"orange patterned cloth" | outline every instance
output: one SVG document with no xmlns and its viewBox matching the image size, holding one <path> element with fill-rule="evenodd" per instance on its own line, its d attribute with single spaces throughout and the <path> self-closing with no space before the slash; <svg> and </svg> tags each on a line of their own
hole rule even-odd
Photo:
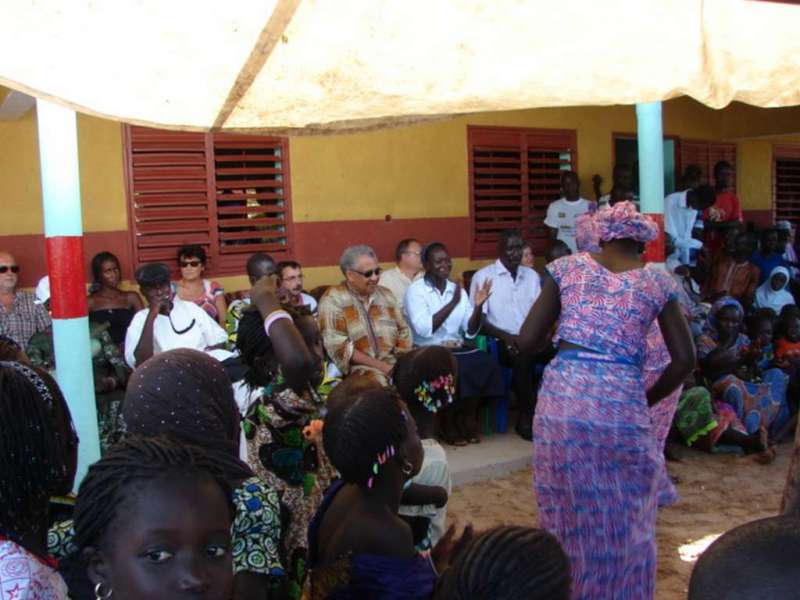
<svg viewBox="0 0 800 600">
<path fill-rule="evenodd" d="M 412 349 L 412 334 L 392 292 L 386 288 L 378 286 L 373 294 L 365 301 L 345 283 L 336 286 L 329 289 L 319 302 L 319 323 L 324 346 L 330 358 L 344 375 L 359 371 L 369 371 L 381 381 L 385 379 L 382 373 L 368 367 L 350 364 L 354 350 L 358 350 L 378 360 L 391 364 L 395 363 L 397 356 Z"/>
<path fill-rule="evenodd" d="M 784 338 L 781 338 L 777 341 L 775 354 L 778 359 L 790 358 L 795 359 L 800 358 L 800 342 L 792 342 Z"/>
</svg>

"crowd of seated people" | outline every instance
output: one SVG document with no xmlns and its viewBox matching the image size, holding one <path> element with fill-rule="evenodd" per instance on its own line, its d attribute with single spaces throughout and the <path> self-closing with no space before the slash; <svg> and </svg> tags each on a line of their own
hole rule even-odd
<svg viewBox="0 0 800 600">
<path fill-rule="evenodd" d="M 516 434 L 529 441 L 539 379 L 551 352 L 532 355 L 518 344 L 520 329 L 539 294 L 547 266 L 536 265 L 532 245 L 516 230 L 499 234 L 495 258 L 462 286 L 445 243 L 404 239 L 397 244 L 394 268 L 382 271 L 376 251 L 365 245 L 348 246 L 341 255 L 342 282 L 305 292 L 302 265 L 257 253 L 246 262 L 250 289 L 229 296 L 217 282 L 204 277 L 208 257 L 201 246 L 184 246 L 177 252 L 178 279 L 164 262 L 145 264 L 134 273 L 139 292 L 122 289 L 119 260 L 107 251 L 94 257 L 88 299 L 93 338 L 98 340 L 96 388 L 124 393 L 118 427 L 80 487 L 73 509 L 55 515 L 45 499 L 69 491 L 78 443 L 65 403 L 39 356 L 36 341 L 51 325 L 46 305 L 16 287 L 19 267 L 12 255 L 0 252 L 0 422 L 4 472 L 0 499 L 13 509 L 0 522 L 0 561 L 21 560 L 27 569 L 12 582 L 0 567 L 0 591 L 15 585 L 46 588 L 52 598 L 155 598 L 202 592 L 209 598 L 324 598 L 381 597 L 381 589 L 409 598 L 569 598 L 569 562 L 555 538 L 541 530 L 514 526 L 478 533 L 448 529 L 445 522 L 451 479 L 443 443 L 459 446 L 481 442 L 480 412 L 511 393 L 516 405 Z M 699 367 L 676 398 L 672 435 L 694 448 L 745 452 L 766 463 L 775 457 L 774 443 L 792 431 L 800 388 L 800 314 L 794 298 L 800 287 L 790 224 L 757 230 L 741 222 L 728 164 L 715 169 L 717 188 L 700 185 L 697 170 L 688 169 L 686 189 L 667 199 L 667 266 L 679 284 L 681 302 L 694 334 Z M 563 197 L 553 203 L 545 224 L 552 229 L 545 263 L 579 251 L 602 252 L 591 231 L 591 216 L 606 205 L 634 198 L 629 169 L 618 167 L 611 192 L 596 202 L 582 198 L 575 173 L 562 174 Z M 41 453 L 32 472 L 15 458 L 23 448 Z M 137 559 L 165 567 L 147 578 L 130 565 Z M 32 426 L 6 436 L 22 420 Z"/>
</svg>

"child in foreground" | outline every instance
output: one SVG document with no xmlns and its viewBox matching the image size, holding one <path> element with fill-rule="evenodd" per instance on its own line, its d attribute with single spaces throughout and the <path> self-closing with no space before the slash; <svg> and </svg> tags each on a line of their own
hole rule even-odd
<svg viewBox="0 0 800 600">
<path fill-rule="evenodd" d="M 411 415 L 394 389 L 365 385 L 348 385 L 346 380 L 336 388 L 329 399 L 323 432 L 324 449 L 342 479 L 330 487 L 308 530 L 309 561 L 312 599 L 371 598 L 375 600 L 393 598 L 420 599 L 431 597 L 436 579 L 436 571 L 430 557 L 419 553 L 414 546 L 411 527 L 396 514 L 405 483 L 419 472 L 423 458 L 422 446 Z"/>
<path fill-rule="evenodd" d="M 76 504 L 74 524 L 77 544 L 88 566 L 87 570 L 97 599 L 132 600 L 165 600 L 189 596 L 211 600 L 229 600 L 233 590 L 231 528 L 233 516 L 230 487 L 223 472 L 198 448 L 173 441 L 169 438 L 143 438 L 132 436 L 116 446 L 91 467 L 81 485 Z"/>
<path fill-rule="evenodd" d="M 415 543 L 419 549 L 424 550 L 434 547 L 445 532 L 446 505 L 452 484 L 445 450 L 434 437 L 436 413 L 453 403 L 455 391 L 457 364 L 453 355 L 447 348 L 439 346 L 426 346 L 414 350 L 400 357 L 394 370 L 394 382 L 416 423 L 424 454 L 422 466 L 418 475 L 408 481 L 401 502 L 399 514 L 405 517 L 414 531 Z"/>
</svg>

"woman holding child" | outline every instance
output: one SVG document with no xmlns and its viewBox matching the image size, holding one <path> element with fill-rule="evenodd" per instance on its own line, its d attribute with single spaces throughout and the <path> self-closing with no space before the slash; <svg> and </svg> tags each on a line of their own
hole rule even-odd
<svg viewBox="0 0 800 600">
<path fill-rule="evenodd" d="M 711 387 L 712 397 L 724 404 L 721 411 L 726 413 L 732 410 L 736 417 L 730 419 L 730 427 L 744 434 L 753 435 L 759 433 L 765 445 L 769 434 L 775 435 L 786 423 L 790 415 L 786 401 L 787 377 L 780 368 L 768 368 L 762 371 L 757 366 L 761 362 L 765 341 L 756 339 L 752 341 L 741 332 L 744 315 L 743 307 L 738 301 L 730 297 L 723 297 L 715 302 L 709 314 L 706 332 L 697 339 L 698 355 L 703 373 Z"/>
</svg>

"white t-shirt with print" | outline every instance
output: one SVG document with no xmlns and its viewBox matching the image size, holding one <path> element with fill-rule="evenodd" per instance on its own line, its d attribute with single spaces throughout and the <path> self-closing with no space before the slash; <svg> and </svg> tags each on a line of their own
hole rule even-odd
<svg viewBox="0 0 800 600">
<path fill-rule="evenodd" d="M 549 205 L 544 223 L 549 227 L 557 230 L 557 238 L 567 244 L 573 253 L 577 253 L 576 236 L 576 227 L 575 222 L 578 216 L 589 211 L 592 204 L 589 200 L 582 198 L 574 201 L 570 201 L 562 197 Z"/>
</svg>

